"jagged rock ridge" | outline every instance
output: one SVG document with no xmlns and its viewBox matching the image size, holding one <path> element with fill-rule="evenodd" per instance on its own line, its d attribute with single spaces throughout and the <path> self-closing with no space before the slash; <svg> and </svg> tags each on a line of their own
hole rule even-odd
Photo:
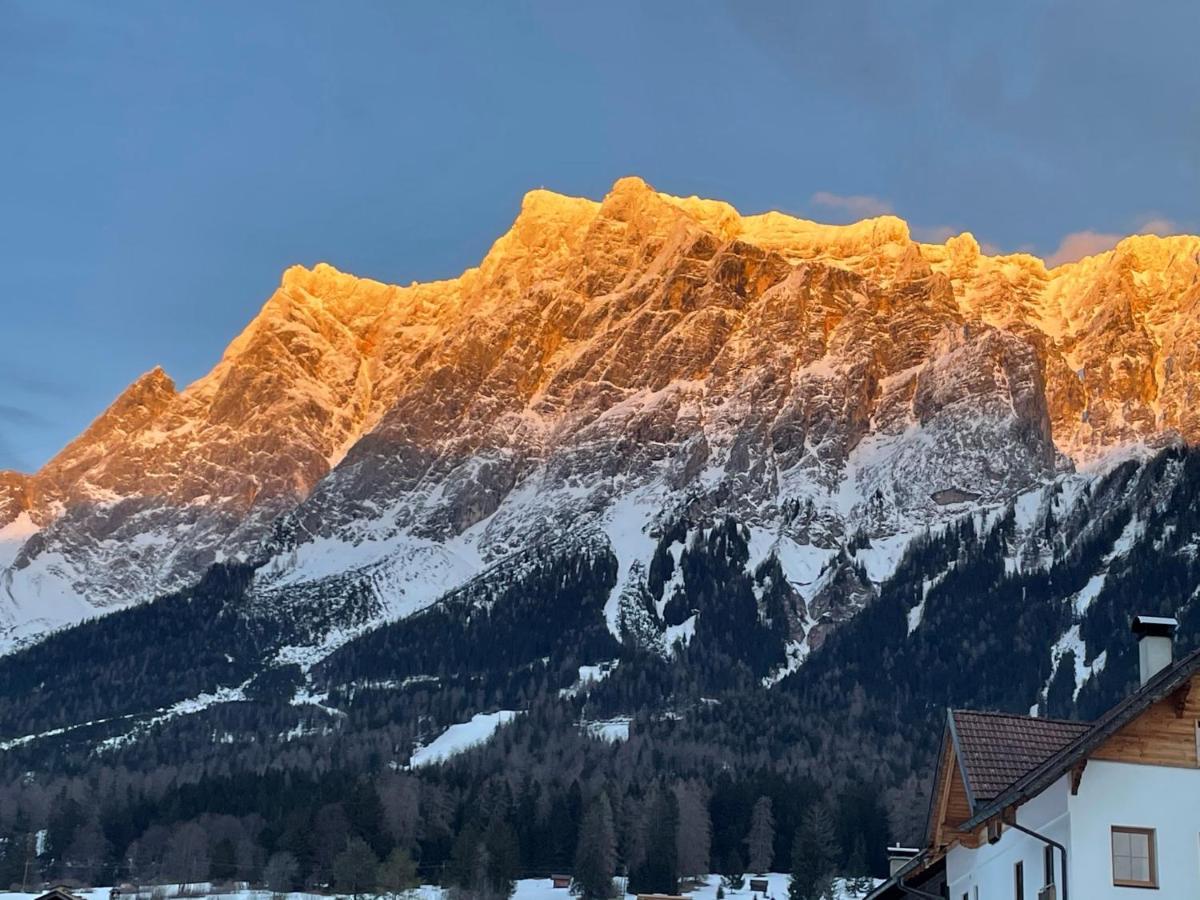
<svg viewBox="0 0 1200 900">
<path fill-rule="evenodd" d="M 327 267 L 294 268 L 209 375 L 180 391 L 160 369 L 141 377 L 89 429 L 34 476 L 0 472 L 0 630 L 7 642 L 191 583 L 215 560 L 264 561 L 254 583 L 259 603 L 281 603 L 318 585 L 366 585 L 382 618 L 407 614 L 531 544 L 564 533 L 610 545 L 618 560 L 618 580 L 605 615 L 619 633 L 620 597 L 645 574 L 665 526 L 731 514 L 751 529 L 752 565 L 774 554 L 797 594 L 833 623 L 854 611 L 829 607 L 834 593 L 864 602 L 914 534 L 929 524 L 1003 502 L 1064 472 L 1130 447 L 1195 439 L 1200 238 L 1133 236 L 1108 253 L 1050 270 L 1030 255 L 988 257 L 966 233 L 939 245 L 914 243 L 904 222 L 888 216 L 847 226 L 824 226 L 775 213 L 744 217 L 723 202 L 667 197 L 628 177 L 600 203 L 538 191 L 527 194 L 517 220 L 477 267 L 450 281 L 394 288 Z M 822 589 L 857 577 L 855 564 L 869 577 L 854 591 Z M 795 623 L 798 643 L 817 621 Z"/>
</svg>

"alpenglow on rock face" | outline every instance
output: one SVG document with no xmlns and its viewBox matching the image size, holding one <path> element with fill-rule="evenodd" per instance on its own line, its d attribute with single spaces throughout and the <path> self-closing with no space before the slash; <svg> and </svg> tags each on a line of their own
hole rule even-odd
<svg viewBox="0 0 1200 900">
<path fill-rule="evenodd" d="M 625 178 L 600 203 L 536 190 L 479 266 L 450 281 L 396 287 L 346 275 L 325 264 L 285 271 L 280 287 L 208 375 L 180 391 L 160 369 L 142 376 L 74 442 L 34 475 L 0 472 L 0 647 L 190 584 L 214 561 L 260 562 L 253 593 L 263 602 L 286 603 L 312 589 L 368 596 L 369 621 L 405 615 L 533 544 L 608 543 L 620 572 L 605 616 L 620 631 L 621 598 L 637 587 L 665 528 L 730 515 L 750 528 L 752 563 L 776 556 L 794 592 L 796 643 L 851 614 L 919 529 L 971 509 L 995 505 L 1077 466 L 1098 463 L 1118 450 L 1200 436 L 1200 238 L 1131 236 L 1110 252 L 1050 270 L 1030 255 L 986 256 L 968 233 L 938 245 L 917 243 L 894 216 L 831 227 L 772 213 L 745 217 L 723 202 L 662 196 L 637 178 Z M 856 590 L 829 589 L 850 579 Z"/>
</svg>

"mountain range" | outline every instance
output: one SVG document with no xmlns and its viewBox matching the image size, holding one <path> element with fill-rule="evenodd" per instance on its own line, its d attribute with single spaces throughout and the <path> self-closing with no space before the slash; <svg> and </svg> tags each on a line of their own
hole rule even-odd
<svg viewBox="0 0 1200 900">
<path fill-rule="evenodd" d="M 1133 612 L 1178 614 L 1181 643 L 1200 641 L 1197 491 L 1199 487 L 1200 237 L 1131 235 L 1110 251 L 1051 269 L 1030 254 L 986 255 L 970 233 L 924 244 L 895 216 L 832 227 L 774 213 L 745 217 L 723 202 L 662 195 L 637 178 L 622 178 L 600 202 L 535 190 L 479 266 L 452 280 L 399 287 L 351 276 L 328 266 L 294 267 L 209 374 L 180 390 L 160 368 L 138 378 L 92 425 L 35 474 L 0 473 L 0 742 L 5 773 L 172 772 L 152 789 L 238 772 L 400 771 L 456 724 L 503 720 L 509 738 L 465 762 L 465 783 L 536 757 L 551 775 L 668 770 L 707 779 L 727 770 L 810 779 L 833 790 L 865 783 L 886 800 L 894 837 L 910 836 L 920 820 L 919 781 L 947 703 L 1088 717 L 1136 682 L 1136 655 L 1123 633 Z"/>
<path fill-rule="evenodd" d="M 612 549 L 620 571 L 605 617 L 618 638 L 619 596 L 643 576 L 658 536 L 679 517 L 731 515 L 750 527 L 755 560 L 775 554 L 796 594 L 792 634 L 798 650 L 854 609 L 822 593 L 821 572 L 847 556 L 866 565 L 865 593 L 889 576 L 906 544 L 927 527 L 998 506 L 1065 473 L 1103 470 L 1116 458 L 1196 437 L 1200 333 L 1200 238 L 1131 236 L 1110 252 L 1052 269 L 1029 255 L 986 256 L 968 233 L 939 245 L 918 243 L 894 216 L 829 227 L 775 213 L 745 217 L 723 202 L 663 196 L 637 178 L 624 178 L 600 203 L 535 190 L 480 265 L 454 280 L 397 287 L 346 275 L 325 264 L 285 271 L 279 287 L 210 373 L 180 391 L 160 368 L 138 379 L 84 432 L 34 475 L 0 472 L 0 646 L 17 646 L 51 630 L 192 585 L 216 561 L 254 562 L 253 594 L 272 604 L 331 580 L 362 585 L 370 593 L 370 622 L 402 618 L 539 541 L 591 541 Z M 875 552 L 850 547 L 859 533 L 869 538 Z"/>
</svg>

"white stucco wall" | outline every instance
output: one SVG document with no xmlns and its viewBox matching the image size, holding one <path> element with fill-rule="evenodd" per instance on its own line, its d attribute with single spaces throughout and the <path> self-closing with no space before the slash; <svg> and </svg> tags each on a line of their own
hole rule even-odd
<svg viewBox="0 0 1200 900">
<path fill-rule="evenodd" d="M 1167 900 L 1200 898 L 1200 769 L 1175 768 L 1091 760 L 1084 771 L 1079 794 L 1069 799 L 1072 845 L 1072 900 L 1108 900 L 1113 897 L 1128 900 L 1157 896 Z M 1159 890 L 1154 892 L 1112 885 L 1110 828 L 1114 825 L 1156 829 Z"/>
<path fill-rule="evenodd" d="M 965 895 L 972 900 L 1012 900 L 1014 896 L 1014 871 L 1017 860 L 1023 861 L 1025 894 L 1026 900 L 1036 900 L 1037 893 L 1044 883 L 1043 842 L 1013 829 L 1006 829 L 999 842 L 974 849 L 953 847 L 947 857 L 947 873 L 951 900 L 960 900 Z M 1045 791 L 1018 809 L 1017 820 L 1020 824 L 1046 835 L 1070 847 L 1072 825 L 1068 813 L 1069 779 L 1065 776 Z M 1061 883 L 1061 856 L 1055 851 L 1056 882 Z M 1084 896 L 1075 892 L 1072 884 L 1072 900 L 1080 900 Z"/>
<path fill-rule="evenodd" d="M 1200 900 L 1200 770 L 1140 765 L 1092 760 L 1086 766 L 1078 795 L 1070 796 L 1068 775 L 1018 809 L 1018 822 L 1068 846 L 1070 900 Z M 951 900 L 1011 900 L 1014 896 L 1014 863 L 1019 859 L 1024 861 L 1026 900 L 1035 900 L 1043 882 L 1043 843 L 1014 829 L 1006 829 L 998 843 L 973 850 L 955 846 L 946 858 Z M 1155 829 L 1159 888 L 1156 892 L 1112 885 L 1111 830 L 1113 825 Z M 1061 871 L 1055 873 L 1061 899 Z M 1056 865 L 1062 864 L 1056 851 Z"/>
</svg>

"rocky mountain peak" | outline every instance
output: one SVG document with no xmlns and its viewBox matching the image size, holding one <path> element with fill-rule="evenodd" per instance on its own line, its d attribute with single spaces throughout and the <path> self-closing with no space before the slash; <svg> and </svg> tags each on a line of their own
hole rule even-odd
<svg viewBox="0 0 1200 900">
<path fill-rule="evenodd" d="M 1053 269 L 1028 254 L 989 256 L 969 232 L 936 244 L 915 242 L 905 221 L 888 215 L 848 225 L 826 225 L 775 212 L 744 216 L 726 202 L 666 195 L 632 176 L 620 179 L 600 202 L 535 190 L 477 267 L 445 281 L 396 287 L 341 272 L 331 265 L 295 266 L 209 374 L 179 392 L 161 369 L 141 377 L 82 435 L 36 475 L 0 478 L 0 527 L 26 510 L 41 530 L 10 557 L 3 602 L 28 610 L 59 597 L 66 615 L 135 600 L 190 582 L 214 559 L 267 559 L 261 591 L 367 570 L 380 608 L 399 615 L 550 534 L 590 535 L 611 545 L 621 568 L 616 597 L 644 570 L 663 522 L 731 514 L 750 528 L 755 547 L 772 547 L 798 584 L 860 532 L 883 546 L 900 546 L 925 526 L 1005 501 L 1061 472 L 1134 445 L 1200 437 L 1193 394 L 1200 389 L 1199 238 L 1136 236 L 1110 252 Z"/>
</svg>

